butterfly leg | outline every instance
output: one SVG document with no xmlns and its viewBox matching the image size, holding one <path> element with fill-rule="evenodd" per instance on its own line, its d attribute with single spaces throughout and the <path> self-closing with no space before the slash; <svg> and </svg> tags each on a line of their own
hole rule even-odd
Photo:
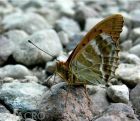
<svg viewBox="0 0 140 121">
<path fill-rule="evenodd" d="M 88 106 L 90 106 L 91 102 L 91 100 L 88 93 L 86 85 L 85 86 L 84 84 L 85 94 L 88 100 Z"/>
<path fill-rule="evenodd" d="M 52 85 L 47 87 L 49 87 L 49 89 L 52 92 L 51 87 L 55 81 L 55 76 L 56 76 L 56 73 L 55 73 L 49 77 L 49 78 L 45 81 L 48 82 L 53 77 Z M 54 76 L 54 77 L 53 76 Z"/>
<path fill-rule="evenodd" d="M 68 97 L 70 90 L 71 84 L 69 80 L 68 87 L 68 88 L 66 96 L 65 107 L 66 109 Z"/>
</svg>

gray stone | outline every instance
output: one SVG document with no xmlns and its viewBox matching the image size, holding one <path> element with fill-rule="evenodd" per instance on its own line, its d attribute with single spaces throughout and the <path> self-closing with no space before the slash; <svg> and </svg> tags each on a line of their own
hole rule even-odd
<svg viewBox="0 0 140 121">
<path fill-rule="evenodd" d="M 92 107 L 91 105 L 91 109 L 94 110 L 96 109 L 96 111 L 94 111 L 94 114 L 99 114 L 103 111 L 109 106 L 109 102 L 107 98 L 106 90 L 105 86 L 101 85 L 95 86 L 91 85 L 87 85 L 87 89 L 90 97 Z"/>
<path fill-rule="evenodd" d="M 140 37 L 140 27 L 136 27 L 138 28 L 134 28 L 130 34 L 130 38 L 134 41 L 139 37 Z"/>
<path fill-rule="evenodd" d="M 140 50 L 140 44 L 134 46 L 128 51 L 131 53 L 136 55 L 140 57 L 140 52 L 139 54 Z"/>
<path fill-rule="evenodd" d="M 128 103 L 129 101 L 129 90 L 127 86 L 125 85 L 114 85 L 110 86 L 107 90 L 107 93 L 110 99 L 112 99 L 113 102 L 117 102 L 117 103 L 121 102 L 124 103 Z"/>
<path fill-rule="evenodd" d="M 65 46 L 66 46 L 69 42 L 70 41 L 68 36 L 66 32 L 62 31 L 58 33 L 61 43 Z"/>
<path fill-rule="evenodd" d="M 102 18 L 87 18 L 86 20 L 85 31 L 88 31 L 93 27 L 99 22 L 104 19 Z"/>
<path fill-rule="evenodd" d="M 24 76 L 31 75 L 31 73 L 25 66 L 17 64 L 18 65 L 7 65 L 1 68 L 0 69 L 0 78 L 8 77 L 17 78 L 24 78 Z"/>
<path fill-rule="evenodd" d="M 44 80 L 43 85 L 44 85 L 50 88 L 54 85 L 59 84 L 61 82 L 63 82 L 62 78 L 58 75 L 54 74 L 48 77 L 48 78 Z"/>
<path fill-rule="evenodd" d="M 131 54 L 127 52 L 120 52 L 120 57 L 121 61 L 125 62 L 123 63 L 133 64 L 140 65 L 140 58 L 134 54 Z"/>
<path fill-rule="evenodd" d="M 4 83 L 10 83 L 16 80 L 13 79 L 15 78 L 9 77 L 5 77 L 1 79 L 0 80 L 0 85 L 2 85 Z"/>
<path fill-rule="evenodd" d="M 100 118 L 95 118 L 97 119 L 93 121 L 139 121 L 136 117 L 132 108 L 129 106 L 125 104 L 119 103 L 114 103 L 116 104 L 111 104 L 102 115 Z"/>
<path fill-rule="evenodd" d="M 10 111 L 6 109 L 6 107 L 0 104 L 0 113 L 10 113 Z"/>
<path fill-rule="evenodd" d="M 130 30 L 132 28 L 132 24 L 131 15 L 125 11 L 121 11 L 120 13 L 123 17 L 124 19 L 124 23 Z"/>
<path fill-rule="evenodd" d="M 112 14 L 119 13 L 120 9 L 119 11 L 120 8 L 118 6 L 114 5 L 110 6 L 108 6 L 106 12 L 108 14 Z"/>
<path fill-rule="evenodd" d="M 25 41 L 25 37 L 26 39 L 29 35 L 25 32 L 21 30 L 13 30 L 9 31 L 5 33 L 4 32 L 4 36 L 5 36 L 14 43 L 14 46 L 18 46 L 21 42 Z"/>
<path fill-rule="evenodd" d="M 116 71 L 116 76 L 119 76 L 117 77 L 123 81 L 123 84 L 124 82 L 127 86 L 131 87 L 134 87 L 136 84 L 140 82 L 140 73 L 139 69 L 140 71 L 140 67 L 138 64 L 137 66 L 133 64 L 123 64 L 123 63 L 119 65 L 117 70 Z"/>
<path fill-rule="evenodd" d="M 21 121 L 21 118 L 18 116 L 8 113 L 0 113 L 0 121 Z"/>
<path fill-rule="evenodd" d="M 26 11 L 38 13 L 39 14 L 45 18 L 46 21 L 47 19 L 47 21 L 50 25 L 54 25 L 56 21 L 56 20 L 60 18 L 60 11 L 55 12 L 57 11 L 55 9 L 44 6 L 44 7 L 39 8 L 29 9 Z M 47 4 L 50 5 L 50 4 L 51 3 Z"/>
<path fill-rule="evenodd" d="M 47 87 L 37 84 L 39 83 L 31 82 L 25 83 L 21 83 L 17 81 L 10 83 L 5 83 L 1 86 L 0 93 L 0 101 L 1 99 L 4 103 L 6 105 L 15 113 L 19 111 L 19 112 L 23 113 L 28 112 L 36 112 L 38 111 L 38 107 L 40 100 L 41 102 L 41 97 L 43 93 L 47 91 Z"/>
<path fill-rule="evenodd" d="M 54 72 L 56 69 L 56 61 L 49 61 L 51 62 L 47 62 L 45 69 L 46 71 L 50 73 L 54 73 Z"/>
<path fill-rule="evenodd" d="M 77 86 L 76 88 L 73 86 L 68 86 L 64 83 L 59 83 L 59 84 L 52 86 L 51 91 L 47 91 L 44 95 L 42 99 L 42 101 L 40 105 L 40 112 L 43 112 L 45 116 L 45 118 L 41 121 L 49 121 L 58 120 L 58 119 L 62 121 L 70 120 L 77 121 L 84 120 L 82 121 L 87 121 L 93 117 L 93 115 L 90 106 L 88 98 L 85 93 L 85 90 L 83 86 Z M 95 108 L 94 111 L 96 111 Z M 68 93 L 68 97 L 67 95 Z"/>
<path fill-rule="evenodd" d="M 73 7 L 74 9 L 75 3 L 74 5 L 74 0 L 66 0 L 68 1 L 60 0 L 55 0 L 55 4 L 54 2 L 56 8 L 58 8 L 58 10 L 65 14 L 70 15 L 70 16 L 74 15 L 74 12 L 75 14 Z"/>
<path fill-rule="evenodd" d="M 22 2 L 17 0 L 10 0 L 10 3 L 14 6 L 21 8 L 33 7 L 31 6 L 35 7 L 37 6 L 40 7 L 45 5 L 48 3 L 44 0 L 38 0 L 40 1 L 36 0 L 23 0 Z"/>
<path fill-rule="evenodd" d="M 44 29 L 51 28 L 51 27 L 43 17 L 38 14 L 32 13 L 27 13 L 25 14 L 21 12 L 15 12 L 17 13 L 12 13 L 4 17 L 3 21 L 2 22 L 4 29 L 19 29 L 23 30 L 28 33 L 31 34 L 37 31 Z"/>
<path fill-rule="evenodd" d="M 140 44 L 140 37 L 139 37 L 134 41 L 133 45 L 137 45 Z"/>
<path fill-rule="evenodd" d="M 78 24 L 72 19 L 64 17 L 62 17 L 62 18 L 56 21 L 55 27 L 57 31 L 63 31 L 67 33 L 70 37 L 74 35 L 75 33 L 79 33 L 80 32 L 80 28 Z"/>
<path fill-rule="evenodd" d="M 26 65 L 32 65 L 40 63 L 45 63 L 45 62 L 50 60 L 52 57 L 49 55 L 56 56 L 59 55 L 62 51 L 62 46 L 58 36 L 56 32 L 55 31 L 50 29 L 51 30 L 44 30 L 36 32 L 27 38 L 26 39 L 26 41 L 22 42 L 19 46 L 16 47 L 14 52 L 13 55 L 14 59 L 18 62 L 22 63 Z M 34 46 L 29 43 L 28 43 L 27 39 L 28 40 L 30 40 L 44 51 L 45 51 L 50 54 L 50 55 L 47 54 L 43 52 Z"/>
<path fill-rule="evenodd" d="M 69 51 L 73 50 L 73 48 L 74 50 L 76 46 L 79 42 L 80 44 L 80 42 L 84 36 L 85 36 L 86 32 L 81 32 L 77 34 L 75 34 L 75 35 L 71 37 L 71 41 L 70 41 L 68 45 L 67 43 L 66 49 Z"/>
<path fill-rule="evenodd" d="M 2 16 L 10 13 L 14 11 L 14 7 L 10 4 L 9 5 L 8 1 L 2 1 L 4 0 L 0 1 L 0 6 L 1 4 L 0 9 L 0 15 L 2 15 Z"/>
<path fill-rule="evenodd" d="M 94 17 L 99 15 L 99 13 L 89 6 L 86 6 L 83 2 L 83 4 L 78 5 L 76 9 L 76 12 L 74 18 L 75 16 L 75 20 L 76 20 L 81 24 L 82 24 L 83 27 L 85 25 L 83 25 L 85 21 L 88 17 L 89 18 Z"/>
<path fill-rule="evenodd" d="M 132 40 L 127 40 L 123 42 L 122 42 L 120 46 L 122 51 L 127 51 L 132 48 L 133 43 Z"/>
<path fill-rule="evenodd" d="M 13 5 L 18 7 L 22 7 L 28 4 L 30 4 L 28 3 L 32 0 L 24 0 L 23 2 L 16 0 L 10 0 L 9 2 Z"/>
<path fill-rule="evenodd" d="M 25 81 L 23 82 L 37 82 L 35 83 L 39 82 L 38 78 L 36 76 L 28 75 L 26 76 L 25 77 Z"/>
<path fill-rule="evenodd" d="M 12 41 L 11 41 L 7 38 L 3 36 L 0 36 L 0 65 L 3 65 L 7 60 L 10 55 L 12 55 L 12 54 L 14 50 L 14 45 Z"/>
<path fill-rule="evenodd" d="M 66 62 L 66 61 L 68 58 L 69 57 L 65 54 L 62 54 L 58 56 L 57 59 L 57 60 L 61 61 Z"/>
<path fill-rule="evenodd" d="M 36 121 L 30 118 L 26 118 L 25 121 Z"/>
<path fill-rule="evenodd" d="M 130 99 L 135 110 L 139 117 L 140 120 L 140 83 L 138 84 L 137 85 L 137 86 L 131 90 L 130 95 Z"/>
<path fill-rule="evenodd" d="M 140 27 L 140 10 L 139 9 L 135 9 L 130 12 L 132 23 L 133 21 L 133 27 Z"/>
<path fill-rule="evenodd" d="M 47 77 L 47 75 L 45 69 L 41 67 L 37 66 L 33 68 L 32 71 L 33 74 L 36 78 L 37 76 L 38 82 L 38 83 L 42 84 L 42 83 Z"/>
<path fill-rule="evenodd" d="M 126 41 L 126 40 L 128 37 L 128 28 L 125 26 L 123 26 L 123 29 L 120 35 L 121 42 L 122 41 Z"/>
</svg>

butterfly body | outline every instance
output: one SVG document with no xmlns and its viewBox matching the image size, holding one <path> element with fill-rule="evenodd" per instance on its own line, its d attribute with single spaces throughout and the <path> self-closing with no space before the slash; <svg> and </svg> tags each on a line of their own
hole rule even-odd
<svg viewBox="0 0 140 121">
<path fill-rule="evenodd" d="M 123 18 L 119 13 L 105 19 L 99 23 L 88 32 L 87 34 L 77 46 L 69 57 L 67 61 L 65 62 L 58 62 L 57 65 L 57 71 L 58 75 L 68 82 L 68 83 L 73 85 L 94 84 L 105 84 L 109 82 L 115 75 L 115 71 L 118 65 L 118 61 L 119 59 L 118 54 L 120 49 L 119 48 L 119 36 L 122 30 L 123 22 Z"/>
</svg>

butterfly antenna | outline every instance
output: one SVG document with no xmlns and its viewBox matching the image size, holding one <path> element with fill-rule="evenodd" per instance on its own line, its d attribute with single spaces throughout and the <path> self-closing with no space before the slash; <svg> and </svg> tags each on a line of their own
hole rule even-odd
<svg viewBox="0 0 140 121">
<path fill-rule="evenodd" d="M 36 45 L 30 40 L 28 40 L 29 43 L 33 45 L 40 50 L 52 57 L 58 61 L 60 61 L 56 59 L 56 56 L 50 54 L 42 49 Z"/>
</svg>

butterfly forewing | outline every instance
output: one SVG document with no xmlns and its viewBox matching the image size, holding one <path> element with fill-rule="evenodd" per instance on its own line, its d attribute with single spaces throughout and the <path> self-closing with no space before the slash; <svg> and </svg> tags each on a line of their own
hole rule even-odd
<svg viewBox="0 0 140 121">
<path fill-rule="evenodd" d="M 108 81 L 114 77 L 116 68 L 117 68 L 118 64 L 119 56 L 118 58 L 119 46 L 119 37 L 122 30 L 123 22 L 123 18 L 121 15 L 117 14 L 110 17 L 109 17 L 102 21 L 89 31 L 85 37 L 83 39 L 77 46 L 72 53 L 68 59 L 66 63 L 66 65 L 74 76 L 77 78 L 78 82 L 75 83 L 79 83 L 92 84 L 97 84 L 101 83 L 104 84 Z"/>
<path fill-rule="evenodd" d="M 68 67 L 69 69 L 69 66 L 74 57 L 81 51 L 84 46 L 86 46 L 87 43 L 93 39 L 98 35 L 101 33 L 103 33 L 103 32 L 111 36 L 112 36 L 113 42 L 114 40 L 117 45 L 119 42 L 118 40 L 120 36 L 121 30 L 122 32 L 123 22 L 124 22 L 123 19 L 122 15 L 118 14 L 114 14 L 116 15 L 113 15 L 107 18 L 100 22 L 94 27 L 90 30 L 82 40 L 77 46 L 69 57 L 67 61 L 66 60 L 66 64 Z"/>
</svg>

